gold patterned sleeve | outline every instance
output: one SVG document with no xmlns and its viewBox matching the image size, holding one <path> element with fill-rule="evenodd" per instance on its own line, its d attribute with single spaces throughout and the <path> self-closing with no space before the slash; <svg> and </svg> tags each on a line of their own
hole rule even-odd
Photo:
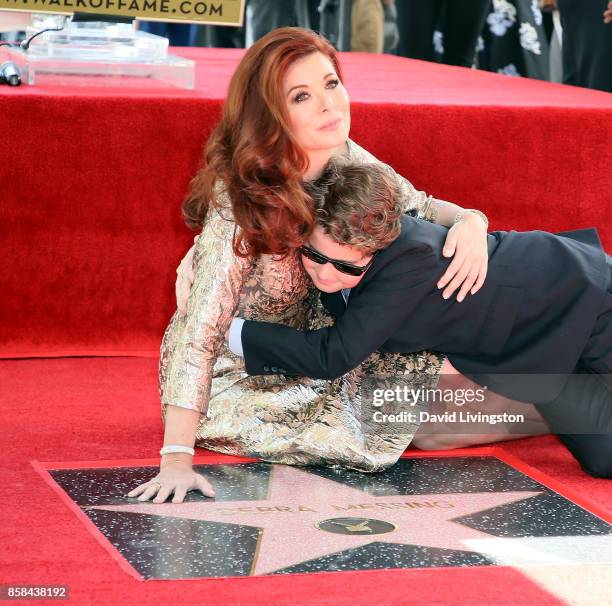
<svg viewBox="0 0 612 606">
<path fill-rule="evenodd" d="M 379 160 L 369 152 L 351 140 L 348 141 L 349 151 L 349 156 L 353 161 L 363 163 L 373 163 L 384 166 L 387 169 L 396 177 L 404 203 L 404 212 L 416 211 L 417 218 L 425 219 L 432 222 L 436 222 L 438 209 L 447 203 L 442 200 L 438 200 L 427 194 L 424 191 L 418 190 L 406 179 L 397 173 L 393 168 Z"/>
<path fill-rule="evenodd" d="M 164 338 L 165 346 L 163 355 L 166 368 L 165 381 L 162 392 L 162 403 L 197 410 L 204 416 L 207 412 L 210 394 L 213 368 L 238 305 L 241 289 L 253 267 L 253 259 L 235 256 L 233 249 L 234 223 L 225 200 L 223 204 L 226 208 L 221 213 L 211 210 L 196 246 L 194 257 L 194 280 L 187 304 L 187 312 L 184 317 L 176 312 Z"/>
</svg>

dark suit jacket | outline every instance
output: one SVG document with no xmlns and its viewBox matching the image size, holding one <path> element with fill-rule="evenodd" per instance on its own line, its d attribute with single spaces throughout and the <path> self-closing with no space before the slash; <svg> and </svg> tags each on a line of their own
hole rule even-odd
<svg viewBox="0 0 612 606">
<path fill-rule="evenodd" d="M 360 283 L 352 289 L 347 306 L 340 293 L 322 294 L 322 302 L 338 318 L 334 326 L 312 331 L 299 331 L 277 324 L 246 321 L 241 332 L 248 374 L 268 374 L 279 373 L 333 379 L 354 368 L 375 350 L 409 353 L 427 349 L 443 352 L 460 372 L 506 396 L 525 401 L 546 402 L 556 397 L 564 382 L 559 375 L 571 373 L 575 368 L 603 303 L 607 272 L 605 257 L 595 229 L 556 235 L 541 231 L 521 232 L 493 232 L 488 235 L 489 264 L 487 278 L 481 290 L 458 304 L 454 296 L 445 301 L 436 285 L 451 260 L 442 257 L 442 248 L 448 232 L 447 228 L 405 215 L 400 236 L 379 255 Z M 546 374 L 530 384 L 522 380 L 501 379 L 500 374 Z"/>
</svg>

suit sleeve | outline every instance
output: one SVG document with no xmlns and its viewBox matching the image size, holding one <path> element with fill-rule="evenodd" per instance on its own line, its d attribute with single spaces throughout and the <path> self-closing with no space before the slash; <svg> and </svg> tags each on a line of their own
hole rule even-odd
<svg viewBox="0 0 612 606">
<path fill-rule="evenodd" d="M 438 277 L 437 264 L 434 254 L 430 251 L 416 256 L 407 267 L 405 263 L 391 264 L 384 268 L 368 283 L 355 294 L 351 295 L 347 309 L 334 326 L 311 331 L 301 331 L 277 324 L 261 322 L 245 321 L 242 332 L 242 342 L 247 373 L 257 375 L 279 373 L 325 379 L 335 379 L 356 367 L 393 336 L 395 332 L 409 320 L 414 311 L 432 291 L 432 275 Z"/>
</svg>

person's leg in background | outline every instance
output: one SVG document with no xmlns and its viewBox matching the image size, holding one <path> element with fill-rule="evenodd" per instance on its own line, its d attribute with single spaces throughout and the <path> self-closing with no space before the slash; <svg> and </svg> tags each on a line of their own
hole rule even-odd
<svg viewBox="0 0 612 606">
<path fill-rule="evenodd" d="M 308 0 L 307 4 L 308 8 L 309 25 L 312 30 L 319 32 L 320 24 L 320 17 L 319 8 L 321 4 L 321 0 Z"/>
<path fill-rule="evenodd" d="M 290 2 L 283 0 L 249 0 L 246 6 L 245 13 L 246 37 L 246 47 L 250 46 L 256 41 L 274 29 L 287 26 L 310 27 L 309 12 L 307 0 L 297 0 Z"/>
<path fill-rule="evenodd" d="M 446 0 L 444 10 L 444 57 L 443 62 L 447 64 L 468 67 L 472 67 L 475 61 L 476 49 L 478 38 L 484 26 L 491 0 Z"/>
<path fill-rule="evenodd" d="M 382 53 L 384 46 L 384 15 L 383 6 L 381 0 L 352 0 L 351 31 L 351 51 L 359 52 Z"/>
<path fill-rule="evenodd" d="M 204 25 L 198 27 L 198 33 L 196 39 L 196 46 L 212 48 L 245 48 L 245 27 L 218 26 L 212 25 Z"/>
<path fill-rule="evenodd" d="M 434 61 L 433 34 L 440 11 L 442 0 L 401 0 L 396 2 L 397 12 L 397 21 L 400 37 L 398 52 L 400 56 L 429 61 Z"/>
<path fill-rule="evenodd" d="M 396 1 L 394 0 L 383 0 L 383 52 L 395 54 L 399 45 L 399 32 L 397 22 L 398 19 Z"/>
<path fill-rule="evenodd" d="M 608 0 L 558 0 L 563 36 L 562 50 L 563 56 L 564 83 L 579 86 L 612 92 L 612 23 L 605 24 L 603 14 L 608 4 Z"/>
<path fill-rule="evenodd" d="M 563 69 L 562 46 L 562 32 L 559 11 L 555 10 L 552 14 L 553 31 L 551 32 L 550 43 L 550 82 L 563 83 Z"/>
</svg>

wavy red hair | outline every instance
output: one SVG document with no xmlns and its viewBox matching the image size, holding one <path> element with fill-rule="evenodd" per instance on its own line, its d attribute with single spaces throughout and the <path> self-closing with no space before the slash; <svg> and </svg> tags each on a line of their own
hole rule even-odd
<svg viewBox="0 0 612 606">
<path fill-rule="evenodd" d="M 284 255 L 303 244 L 314 226 L 314 208 L 312 200 L 303 188 L 303 175 L 308 166 L 307 154 L 292 140 L 283 85 L 285 75 L 293 63 L 315 52 L 320 52 L 330 59 L 340 80 L 342 76 L 335 49 L 323 38 L 312 31 L 299 28 L 279 28 L 266 35 L 248 49 L 232 77 L 220 121 L 213 131 L 205 147 L 204 164 L 191 182 L 190 193 L 183 203 L 183 217 L 190 228 L 202 228 L 209 209 L 219 205 L 216 197 L 218 181 L 228 193 L 237 229 L 234 238 L 234 252 L 240 256 L 270 254 Z"/>
</svg>

